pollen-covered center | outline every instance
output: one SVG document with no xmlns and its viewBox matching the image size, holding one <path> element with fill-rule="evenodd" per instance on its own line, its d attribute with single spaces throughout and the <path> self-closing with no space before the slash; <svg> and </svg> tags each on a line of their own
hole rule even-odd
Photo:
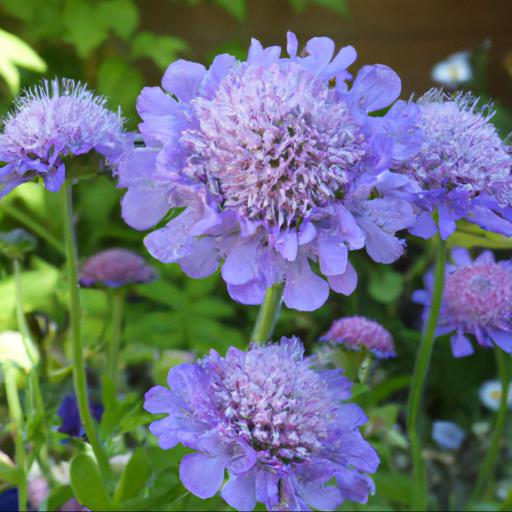
<svg viewBox="0 0 512 512">
<path fill-rule="evenodd" d="M 213 99 L 197 98 L 193 105 L 199 124 L 199 128 L 185 132 L 182 140 L 192 152 L 184 172 L 204 180 L 219 197 L 224 208 L 235 209 L 246 218 L 265 221 L 269 225 L 290 227 L 309 214 L 314 207 L 326 205 L 347 182 L 347 172 L 363 158 L 365 142 L 361 132 L 350 116 L 346 104 L 335 99 L 335 92 L 298 64 L 280 62 L 267 67 L 243 65 L 224 79 Z"/>
<path fill-rule="evenodd" d="M 311 453 L 319 449 L 328 435 L 334 417 L 336 405 L 330 398 L 326 383 L 303 363 L 296 360 L 288 353 L 283 358 L 283 350 L 278 347 L 274 348 L 263 347 L 249 351 L 244 361 L 240 361 L 236 365 L 225 360 L 223 368 L 214 385 L 214 394 L 219 414 L 224 417 L 228 434 L 244 440 L 260 453 L 260 460 L 270 462 L 277 459 L 286 462 L 298 462 L 308 459 Z"/>
<path fill-rule="evenodd" d="M 488 327 L 498 327 L 511 320 L 512 314 L 512 271 L 502 266 L 492 263 L 479 265 L 469 266 L 459 268 L 447 278 L 444 296 L 446 311 L 451 320 L 462 325 L 472 325 L 476 324 Z"/>
</svg>

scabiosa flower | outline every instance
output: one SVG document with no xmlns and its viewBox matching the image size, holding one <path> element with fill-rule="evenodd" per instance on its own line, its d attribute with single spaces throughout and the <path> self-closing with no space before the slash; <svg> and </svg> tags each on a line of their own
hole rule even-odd
<svg viewBox="0 0 512 512">
<path fill-rule="evenodd" d="M 452 353 L 456 357 L 463 357 L 473 353 L 472 344 L 465 334 L 473 334 L 480 345 L 487 348 L 492 347 L 494 343 L 508 353 L 512 353 L 512 263 L 508 261 L 495 262 L 494 255 L 489 251 L 485 251 L 473 261 L 466 249 L 458 248 L 452 250 L 453 265 L 448 264 L 442 306 L 437 331 L 438 336 L 456 331 L 451 338 Z M 425 305 L 425 316 L 430 308 L 433 285 L 433 273 L 431 270 L 425 277 L 426 290 L 418 290 L 413 295 L 414 301 Z"/>
<path fill-rule="evenodd" d="M 306 45 L 303 57 L 297 54 L 298 43 L 294 34 L 288 33 L 288 57 L 280 57 L 281 47 L 264 48 L 253 39 L 246 62 L 225 54 L 216 57 L 208 70 L 196 63 L 179 60 L 169 66 L 159 87 L 144 88 L 136 104 L 143 121 L 139 127 L 144 143 L 125 156 L 118 169 L 120 186 L 128 189 L 122 203 L 124 220 L 134 228 L 142 230 L 152 228 L 172 209 L 177 209 L 166 226 L 150 233 L 144 240 L 149 252 L 162 262 L 177 262 L 186 274 L 197 279 L 212 274 L 223 259 L 222 276 L 233 299 L 246 304 L 260 304 L 268 287 L 284 281 L 284 301 L 289 308 L 312 311 L 324 304 L 330 289 L 349 295 L 356 286 L 356 273 L 346 258 L 348 250 L 365 247 L 374 260 L 387 263 L 402 255 L 403 243 L 394 234 L 416 222 L 411 204 L 394 192 L 403 186 L 403 176 L 396 177 L 386 170 L 392 161 L 401 161 L 418 148 L 418 131 L 414 129 L 416 106 L 398 102 L 382 119 L 367 115 L 393 104 L 400 92 L 400 78 L 385 65 L 363 66 L 349 91 L 347 68 L 357 57 L 353 47 L 342 48 L 335 56 L 333 40 L 313 37 Z M 328 282 L 312 270 L 310 263 L 315 261 Z"/>
<path fill-rule="evenodd" d="M 50 82 L 46 81 L 31 90 L 26 91 L 17 101 L 14 111 L 3 122 L 3 132 L 0 136 L 0 161 L 6 164 L 0 168 L 0 198 L 17 186 L 36 177 L 41 177 L 47 189 L 51 191 L 59 190 L 65 179 L 66 167 L 65 158 L 81 155 L 94 151 L 103 156 L 112 164 L 118 161 L 125 147 L 126 141 L 123 131 L 123 120 L 119 112 L 115 113 L 108 109 L 104 98 L 97 96 L 84 85 L 69 79 L 55 79 Z"/>
<path fill-rule="evenodd" d="M 417 224 L 410 232 L 427 239 L 437 231 L 431 214 L 437 208 L 439 215 L 439 233 L 444 240 L 456 229 L 456 221 L 463 218 L 485 229 L 512 237 L 512 155 L 509 147 L 504 144 L 491 121 L 493 113 L 488 105 L 479 110 L 477 106 L 478 100 L 469 94 L 448 95 L 434 88 L 417 101 L 420 113 L 418 122 L 423 134 L 423 144 L 420 152 L 398 165 L 405 174 L 414 180 L 421 190 L 416 193 L 416 202 L 422 211 Z"/>
<path fill-rule="evenodd" d="M 360 316 L 352 316 L 339 319 L 334 321 L 329 330 L 322 336 L 321 340 L 337 344 L 342 344 L 346 347 L 352 350 L 360 350 L 363 346 L 380 358 L 396 357 L 392 336 L 383 326 L 376 322 L 367 318 Z"/>
<path fill-rule="evenodd" d="M 58 429 L 59 432 L 75 437 L 83 437 L 85 433 L 79 414 L 78 403 L 75 394 L 68 394 L 63 399 L 56 414 L 61 418 L 62 422 Z M 99 403 L 91 403 L 90 406 L 91 413 L 94 419 L 99 422 L 103 414 L 103 405 Z"/>
<path fill-rule="evenodd" d="M 231 347 L 224 358 L 212 350 L 209 355 L 194 364 L 184 364 L 170 369 L 168 377 L 169 389 L 158 385 L 147 392 L 144 407 L 149 413 L 169 415 L 151 424 L 150 428 L 163 449 L 170 449 L 180 443 L 196 451 L 183 458 L 180 465 L 180 477 L 186 488 L 201 498 L 213 497 L 223 484 L 226 468 L 230 479 L 222 488 L 221 495 L 229 505 L 240 510 L 252 510 L 259 501 L 270 510 L 308 510 L 313 507 L 323 510 L 333 510 L 345 499 L 366 503 L 369 492 L 373 492 L 373 481 L 365 474 L 375 472 L 380 462 L 375 452 L 361 436 L 359 428 L 367 419 L 358 405 L 339 403 L 350 397 L 350 383 L 339 370 L 315 372 L 305 358 L 301 340 L 283 338 L 279 344 L 252 345 L 247 353 Z"/>
<path fill-rule="evenodd" d="M 127 249 L 115 248 L 98 252 L 87 260 L 81 268 L 79 280 L 81 285 L 88 286 L 92 286 L 100 284 L 109 287 L 115 288 L 130 284 L 151 282 L 155 277 L 155 271 L 141 256 Z"/>
</svg>

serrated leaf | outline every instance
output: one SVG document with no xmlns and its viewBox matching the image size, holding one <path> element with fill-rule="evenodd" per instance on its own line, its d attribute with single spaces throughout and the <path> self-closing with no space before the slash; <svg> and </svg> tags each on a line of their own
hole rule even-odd
<svg viewBox="0 0 512 512">
<path fill-rule="evenodd" d="M 113 502 L 117 505 L 124 501 L 136 498 L 143 489 L 151 473 L 151 470 L 145 450 L 139 447 L 133 454 L 124 469 L 116 489 Z"/>
<path fill-rule="evenodd" d="M 18 37 L 10 33 L 0 29 L 0 73 L 6 82 L 13 96 L 19 92 L 20 84 L 20 75 L 17 66 L 38 72 L 45 72 L 47 68 L 46 64 L 38 54 L 26 43 Z"/>
<path fill-rule="evenodd" d="M 246 0 L 215 0 L 217 4 L 226 10 L 230 14 L 238 20 L 240 21 L 244 21 L 246 14 Z"/>
<path fill-rule="evenodd" d="M 113 510 L 112 502 L 106 491 L 96 462 L 90 456 L 83 454 L 79 454 L 71 461 L 70 471 L 71 485 L 76 497 L 80 504 L 93 510 L 97 510 L 106 511 Z"/>
<path fill-rule="evenodd" d="M 131 0 L 103 0 L 97 7 L 98 14 L 101 18 L 104 25 L 109 28 L 122 39 L 127 39 L 132 36 L 139 23 L 139 13 L 136 4 Z"/>
<path fill-rule="evenodd" d="M 172 61 L 176 60 L 179 54 L 187 50 L 188 46 L 182 39 L 170 36 L 160 36 L 147 32 L 140 32 L 133 41 L 132 52 L 132 58 L 146 57 L 152 59 L 154 63 L 162 69 L 165 69 Z"/>
<path fill-rule="evenodd" d="M 67 0 L 62 16 L 63 22 L 66 29 L 65 39 L 70 43 L 74 45 L 80 57 L 86 57 L 101 44 L 108 37 L 108 31 L 97 9 L 96 5 L 91 4 L 84 0 Z"/>
</svg>

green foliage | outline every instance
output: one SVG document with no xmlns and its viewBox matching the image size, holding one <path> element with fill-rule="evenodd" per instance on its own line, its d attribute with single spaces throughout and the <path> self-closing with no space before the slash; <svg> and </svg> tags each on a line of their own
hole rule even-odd
<svg viewBox="0 0 512 512">
<path fill-rule="evenodd" d="M 20 67 L 41 73 L 45 72 L 47 68 L 46 64 L 36 52 L 31 47 L 18 37 L 5 31 L 0 29 L 0 74 L 6 82 L 13 96 L 18 93 L 20 88 L 20 74 L 17 68 Z"/>
<path fill-rule="evenodd" d="M 115 491 L 114 498 L 114 503 L 117 507 L 124 502 L 137 497 L 144 487 L 151 474 L 151 470 L 146 453 L 145 448 L 137 448 L 134 452 L 124 469 Z"/>
<path fill-rule="evenodd" d="M 71 463 L 70 471 L 71 485 L 75 495 L 81 504 L 93 510 L 100 510 L 105 511 L 114 510 L 113 504 L 106 491 L 103 480 L 100 474 L 99 469 L 95 461 L 88 455 L 82 453 L 75 456 Z"/>
</svg>

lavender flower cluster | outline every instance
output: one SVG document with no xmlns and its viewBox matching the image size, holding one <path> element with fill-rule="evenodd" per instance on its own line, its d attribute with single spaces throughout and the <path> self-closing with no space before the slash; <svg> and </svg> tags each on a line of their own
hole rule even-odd
<svg viewBox="0 0 512 512">
<path fill-rule="evenodd" d="M 323 306 L 331 290 L 349 296 L 357 286 L 357 275 L 348 254 L 363 247 L 373 261 L 390 264 L 404 254 L 405 242 L 397 233 L 406 230 L 422 238 L 449 238 L 461 218 L 491 231 L 512 237 L 512 153 L 493 126 L 490 106 L 478 108 L 477 100 L 467 95 L 450 96 L 434 89 L 415 102 L 398 100 L 402 84 L 396 72 L 384 65 L 364 65 L 354 78 L 348 70 L 358 56 L 350 45 L 336 52 L 334 41 L 323 36 L 310 39 L 301 52 L 295 34 L 288 33 L 286 55 L 278 45 L 266 48 L 253 39 L 245 62 L 223 53 L 208 67 L 179 59 L 167 68 L 160 87 L 143 88 L 136 105 L 142 121 L 137 137 L 124 132 L 122 118 L 106 108 L 105 101 L 77 83 L 55 80 L 25 94 L 5 122 L 0 140 L 0 197 L 28 180 L 40 177 L 51 192 L 65 183 L 67 158 L 95 152 L 106 159 L 126 192 L 122 201 L 122 218 L 136 230 L 152 230 L 143 240 L 150 254 L 163 263 L 177 263 L 191 278 L 207 277 L 219 268 L 231 297 L 242 304 L 261 304 L 270 287 L 282 284 L 284 304 L 290 308 L 309 312 Z M 271 510 L 336 509 L 345 499 L 364 503 L 375 488 L 370 477 L 380 460 L 359 430 L 367 419 L 358 406 L 350 402 L 350 383 L 339 370 L 319 370 L 305 354 L 298 338 L 283 338 L 280 343 L 251 347 L 246 353 L 231 347 L 224 358 L 215 351 L 197 361 L 170 368 L 167 387 L 157 386 L 146 393 L 145 407 L 150 413 L 167 415 L 149 427 L 164 450 L 182 444 L 193 451 L 180 461 L 180 478 L 187 489 L 203 499 L 219 492 L 228 504 L 240 510 L 252 510 L 258 501 Z M 496 262 L 488 251 L 472 262 L 467 250 L 453 250 L 454 266 L 448 266 L 438 334 L 455 332 L 451 339 L 455 357 L 473 353 L 469 333 L 484 347 L 495 345 L 512 353 L 512 270 L 509 262 Z M 95 255 L 81 268 L 81 284 L 114 287 L 151 281 L 156 273 L 139 256 L 119 248 Z M 391 334 L 377 323 L 359 316 L 337 320 L 323 339 L 357 350 L 363 346 L 381 358 L 396 356 Z M 430 308 L 434 276 L 426 275 L 426 290 L 416 292 L 414 299 Z M 75 406 L 72 431 L 81 435 Z"/>
</svg>

